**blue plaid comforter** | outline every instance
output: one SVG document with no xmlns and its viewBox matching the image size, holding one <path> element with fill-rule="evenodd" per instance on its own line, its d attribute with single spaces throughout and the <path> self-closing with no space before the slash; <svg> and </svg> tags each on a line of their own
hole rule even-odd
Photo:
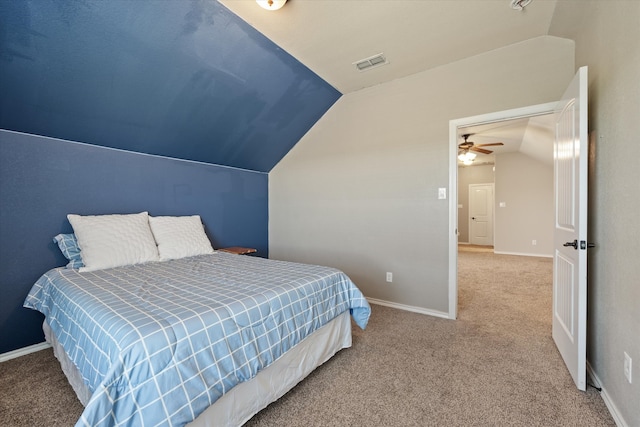
<svg viewBox="0 0 640 427">
<path fill-rule="evenodd" d="M 26 298 L 24 306 L 42 312 L 71 359 L 79 369 L 92 395 L 77 425 L 104 426 L 124 425 L 149 426 L 181 426 L 191 421 L 232 387 L 251 378 L 308 335 L 346 310 L 350 309 L 355 322 L 364 329 L 371 310 L 362 294 L 344 273 L 331 268 L 219 253 L 209 255 L 81 273 L 75 270 L 62 268 L 50 270 L 37 281 Z"/>
</svg>

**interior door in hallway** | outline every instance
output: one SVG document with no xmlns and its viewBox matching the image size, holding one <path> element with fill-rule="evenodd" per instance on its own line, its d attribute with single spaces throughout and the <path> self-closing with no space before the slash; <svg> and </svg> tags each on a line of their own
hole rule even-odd
<svg viewBox="0 0 640 427">
<path fill-rule="evenodd" d="M 587 176 L 588 161 L 587 94 L 587 67 L 581 67 L 564 94 L 556 109 L 556 136 L 554 144 L 555 207 L 554 258 L 553 296 L 553 321 L 552 332 L 553 338 L 578 389 L 586 390 L 586 320 L 587 276 Z"/>
<path fill-rule="evenodd" d="M 469 184 L 469 243 L 476 245 L 493 245 L 493 215 L 494 193 L 494 184 Z"/>
</svg>

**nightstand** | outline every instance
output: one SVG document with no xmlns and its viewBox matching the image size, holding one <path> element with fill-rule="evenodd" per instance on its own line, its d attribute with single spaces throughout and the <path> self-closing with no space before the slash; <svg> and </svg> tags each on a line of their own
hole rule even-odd
<svg viewBox="0 0 640 427">
<path fill-rule="evenodd" d="M 222 248 L 217 250 L 220 251 L 234 254 L 241 255 L 249 254 L 257 252 L 257 249 L 253 248 L 241 247 L 228 247 L 226 248 Z"/>
</svg>

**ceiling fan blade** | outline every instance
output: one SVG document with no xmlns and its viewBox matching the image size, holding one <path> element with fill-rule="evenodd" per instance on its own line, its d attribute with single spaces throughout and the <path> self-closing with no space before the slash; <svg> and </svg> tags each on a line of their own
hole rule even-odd
<svg viewBox="0 0 640 427">
<path fill-rule="evenodd" d="M 491 150 L 487 150 L 482 148 L 478 148 L 477 146 L 470 147 L 470 150 L 478 152 L 485 154 L 491 154 L 492 152 Z"/>
<path fill-rule="evenodd" d="M 505 145 L 501 142 L 497 142 L 495 143 L 477 144 L 476 143 L 476 147 L 494 146 L 501 146 Z"/>
</svg>

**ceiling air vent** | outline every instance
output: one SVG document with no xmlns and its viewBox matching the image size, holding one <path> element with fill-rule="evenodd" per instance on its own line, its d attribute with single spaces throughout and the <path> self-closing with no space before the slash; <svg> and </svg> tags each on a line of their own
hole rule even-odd
<svg viewBox="0 0 640 427">
<path fill-rule="evenodd" d="M 389 63 L 385 57 L 382 53 L 357 61 L 353 63 L 359 71 L 364 71 L 384 65 Z"/>
</svg>

